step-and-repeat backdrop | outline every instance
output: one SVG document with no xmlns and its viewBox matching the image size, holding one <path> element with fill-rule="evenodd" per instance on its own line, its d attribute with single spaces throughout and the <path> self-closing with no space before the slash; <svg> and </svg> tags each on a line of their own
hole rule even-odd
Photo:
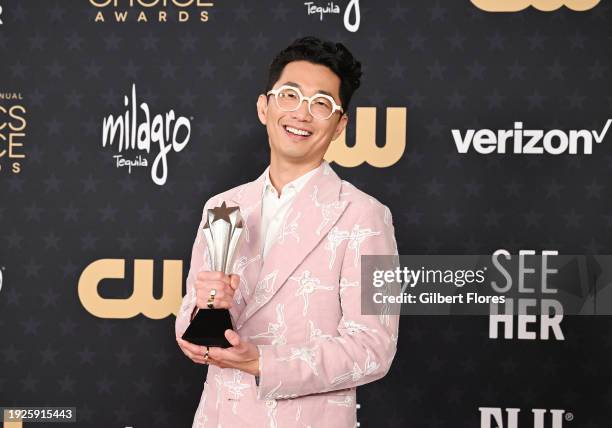
<svg viewBox="0 0 612 428">
<path fill-rule="evenodd" d="M 557 251 L 561 254 L 607 254 L 611 251 L 612 91 L 612 14 L 608 0 L 297 1 L 107 0 L 0 0 L 0 406 L 65 406 L 77 408 L 77 427 L 190 427 L 206 375 L 206 367 L 192 364 L 176 347 L 173 322 L 184 291 L 190 253 L 204 202 L 212 195 L 257 177 L 269 163 L 267 136 L 256 115 L 255 103 L 265 84 L 267 68 L 274 55 L 296 38 L 310 34 L 344 43 L 363 64 L 363 82 L 352 103 L 348 131 L 332 144 L 326 158 L 339 175 L 388 205 L 393 215 L 400 254 L 489 254 L 501 249 L 517 255 L 522 250 Z M 397 354 L 388 377 L 358 389 L 358 419 L 362 427 L 598 428 L 610 426 L 612 323 L 609 316 L 554 315 L 532 317 L 446 316 L 402 316 Z M 133 145 L 118 145 L 120 132 Z"/>
</svg>

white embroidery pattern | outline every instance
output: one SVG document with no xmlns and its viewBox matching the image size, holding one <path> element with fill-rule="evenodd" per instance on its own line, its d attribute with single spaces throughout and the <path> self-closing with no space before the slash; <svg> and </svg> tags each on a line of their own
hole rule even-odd
<svg viewBox="0 0 612 428">
<path fill-rule="evenodd" d="M 369 237 L 381 234 L 381 231 L 373 231 L 369 228 L 361 228 L 359 224 L 355 224 L 351 232 L 339 230 L 336 226 L 332 229 L 328 235 L 328 241 L 325 246 L 325 248 L 331 251 L 329 269 L 331 269 L 335 260 L 336 254 L 336 250 L 342 241 L 348 239 L 349 241 L 348 248 L 354 250 L 354 266 L 357 267 L 359 263 L 360 249 L 361 244 Z"/>
<path fill-rule="evenodd" d="M 291 361 L 297 359 L 304 361 L 308 365 L 312 371 L 314 375 L 318 376 L 318 373 L 316 364 L 316 351 L 318 348 L 318 345 L 311 347 L 290 348 L 292 354 L 287 357 L 280 357 L 275 360 L 280 361 Z"/>
<path fill-rule="evenodd" d="M 265 297 L 268 294 L 272 292 L 274 284 L 278 270 L 274 270 L 264 277 L 257 285 L 255 291 L 255 300 L 258 304 L 262 303 L 266 300 Z"/>
<path fill-rule="evenodd" d="M 287 327 L 285 323 L 284 316 L 284 304 L 278 303 L 276 306 L 276 315 L 277 313 L 276 323 L 270 322 L 266 331 L 249 337 L 252 339 L 259 338 L 272 338 L 271 345 L 279 345 L 286 344 L 287 341 L 286 336 Z"/>
<path fill-rule="evenodd" d="M 381 366 L 376 362 L 371 360 L 371 354 L 369 349 L 367 349 L 367 356 L 364 364 L 364 368 L 362 370 L 357 362 L 355 362 L 352 370 L 348 372 L 342 374 L 332 379 L 332 385 L 338 385 L 349 381 L 355 382 L 364 377 L 372 373 Z"/>
<path fill-rule="evenodd" d="M 273 399 L 276 395 L 277 397 L 276 391 L 281 388 L 282 381 L 279 381 L 278 385 L 276 386 L 267 393 L 264 398 L 267 399 Z"/>
<path fill-rule="evenodd" d="M 223 387 L 223 378 L 222 374 L 219 373 L 215 375 L 216 391 L 216 399 L 215 408 L 217 411 L 221 402 L 221 390 Z"/>
<path fill-rule="evenodd" d="M 244 237 L 246 242 L 250 242 L 249 224 L 248 219 L 250 215 L 251 215 L 261 202 L 262 201 L 260 201 L 255 204 L 249 207 L 245 207 L 243 208 L 241 207 L 240 213 L 242 217 L 243 221 L 243 231 Z"/>
<path fill-rule="evenodd" d="M 360 249 L 361 244 L 365 241 L 366 238 L 377 235 L 381 233 L 380 231 L 373 231 L 369 228 L 362 228 L 357 224 L 355 224 L 351 232 L 349 240 L 348 248 L 355 250 L 354 263 L 355 268 L 359 265 Z"/>
<path fill-rule="evenodd" d="M 342 277 L 340 280 L 340 297 L 345 292 L 347 288 L 354 287 L 359 287 L 360 283 L 359 281 L 350 282 L 347 278 Z"/>
<path fill-rule="evenodd" d="M 344 240 L 349 238 L 350 235 L 348 231 L 342 231 L 337 228 L 339 227 L 333 227 L 330 231 L 327 236 L 327 241 L 324 248 L 330 251 L 329 265 L 328 266 L 330 270 L 331 270 L 336 258 L 336 251 L 339 246 Z"/>
<path fill-rule="evenodd" d="M 276 407 L 268 407 L 267 411 L 267 415 L 269 419 L 269 428 L 278 428 L 276 417 L 277 410 Z"/>
<path fill-rule="evenodd" d="M 353 402 L 353 400 L 351 396 L 346 396 L 342 399 L 328 399 L 327 402 L 333 404 L 346 407 L 351 407 Z"/>
<path fill-rule="evenodd" d="M 205 387 L 202 398 L 197 411 L 194 419 L 194 423 L 192 428 L 204 428 L 207 422 L 208 422 L 208 418 L 206 414 L 204 414 L 206 400 L 207 398 L 207 392 Z"/>
<path fill-rule="evenodd" d="M 240 398 L 240 397 L 244 396 L 243 390 L 250 388 L 250 385 L 247 383 L 241 383 L 244 372 L 240 370 L 236 369 L 232 369 L 233 371 L 233 377 L 232 381 L 225 381 L 224 385 L 234 397 L 236 399 Z"/>
<path fill-rule="evenodd" d="M 309 320 L 310 332 L 310 336 L 309 340 L 312 341 L 319 338 L 322 339 L 329 339 L 333 336 L 327 334 L 323 334 L 321 330 L 321 329 L 315 327 L 313 320 Z"/>
<path fill-rule="evenodd" d="M 250 259 L 245 256 L 240 256 L 234 263 L 232 272 L 240 276 L 240 287 L 238 291 L 243 289 L 247 297 L 250 293 L 245 277 L 243 274 L 247 267 L 252 263 L 260 259 L 260 254 L 258 254 Z M 236 300 L 239 305 L 240 301 L 241 292 L 239 296 Z"/>
<path fill-rule="evenodd" d="M 287 235 L 291 235 L 295 238 L 298 243 L 300 242 L 300 237 L 297 232 L 298 226 L 297 220 L 301 217 L 302 212 L 298 212 L 291 222 L 287 226 L 288 219 L 291 214 L 291 210 L 285 215 L 282 226 L 277 238 L 277 242 L 284 243 L 285 237 Z"/>
<path fill-rule="evenodd" d="M 366 326 L 367 325 L 360 324 L 355 321 L 351 320 L 343 320 L 343 322 L 348 334 L 353 335 L 357 333 L 366 332 L 370 331 L 374 333 L 378 332 L 377 331 L 376 329 L 372 329 Z"/>
<path fill-rule="evenodd" d="M 315 277 L 311 277 L 311 274 L 309 270 L 304 270 L 299 277 L 290 277 L 290 279 L 298 282 L 299 287 L 295 294 L 297 296 L 302 296 L 304 301 L 303 312 L 301 313 L 305 316 L 308 310 L 310 295 L 314 293 L 317 290 L 332 290 L 335 288 L 330 285 L 321 285 L 321 280 Z"/>
<path fill-rule="evenodd" d="M 249 315 L 252 313 L 260 306 L 268 300 L 273 290 L 274 283 L 279 269 L 277 269 L 267 274 L 256 286 L 254 293 L 254 303 L 247 306 L 247 312 Z"/>
<path fill-rule="evenodd" d="M 321 223 L 320 223 L 315 232 L 319 236 L 327 224 L 343 210 L 347 202 L 345 201 L 336 200 L 329 203 L 322 203 L 318 201 L 317 196 L 318 190 L 318 186 L 314 185 L 313 190 L 311 197 L 313 202 L 316 207 L 320 208 L 322 217 Z"/>
<path fill-rule="evenodd" d="M 244 396 L 243 390 L 250 388 L 250 385 L 247 383 L 241 383 L 244 372 L 237 369 L 233 369 L 233 377 L 232 381 L 225 381 L 223 384 L 233 396 L 236 401 L 233 401 L 232 412 L 237 415 L 237 406 L 240 401 L 237 401 L 240 397 Z"/>
</svg>

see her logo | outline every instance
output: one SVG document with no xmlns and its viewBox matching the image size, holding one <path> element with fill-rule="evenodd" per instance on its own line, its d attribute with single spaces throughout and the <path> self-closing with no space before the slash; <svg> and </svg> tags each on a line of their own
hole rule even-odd
<svg viewBox="0 0 612 428">
<path fill-rule="evenodd" d="M 584 11 L 594 8 L 601 0 L 471 0 L 472 4 L 481 9 L 490 12 L 515 12 L 523 10 L 530 6 L 532 6 L 538 10 L 547 12 L 556 10 L 563 6 L 575 11 Z"/>
</svg>

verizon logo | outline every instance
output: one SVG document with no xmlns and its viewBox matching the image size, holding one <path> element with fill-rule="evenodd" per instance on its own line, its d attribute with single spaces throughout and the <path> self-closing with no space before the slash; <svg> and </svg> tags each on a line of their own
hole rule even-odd
<svg viewBox="0 0 612 428">
<path fill-rule="evenodd" d="M 523 122 L 514 122 L 514 128 L 506 130 L 476 129 L 467 129 L 463 135 L 459 129 L 452 129 L 452 135 L 458 152 L 464 154 L 472 150 L 481 154 L 501 153 L 530 154 L 545 154 L 557 155 L 566 153 L 571 154 L 592 154 L 593 148 L 593 141 L 598 144 L 603 141 L 612 121 L 612 119 L 608 119 L 601 131 L 583 129 L 566 131 L 558 129 L 554 129 L 546 131 L 539 129 L 523 129 Z"/>
</svg>

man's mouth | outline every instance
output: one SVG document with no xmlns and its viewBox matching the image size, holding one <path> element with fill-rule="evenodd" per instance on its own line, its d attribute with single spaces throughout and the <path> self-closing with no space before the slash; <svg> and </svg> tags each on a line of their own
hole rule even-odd
<svg viewBox="0 0 612 428">
<path fill-rule="evenodd" d="M 305 138 L 310 136 L 311 134 L 312 136 L 312 132 L 305 130 L 286 125 L 282 126 L 288 134 L 292 136 L 296 136 Z"/>
</svg>

